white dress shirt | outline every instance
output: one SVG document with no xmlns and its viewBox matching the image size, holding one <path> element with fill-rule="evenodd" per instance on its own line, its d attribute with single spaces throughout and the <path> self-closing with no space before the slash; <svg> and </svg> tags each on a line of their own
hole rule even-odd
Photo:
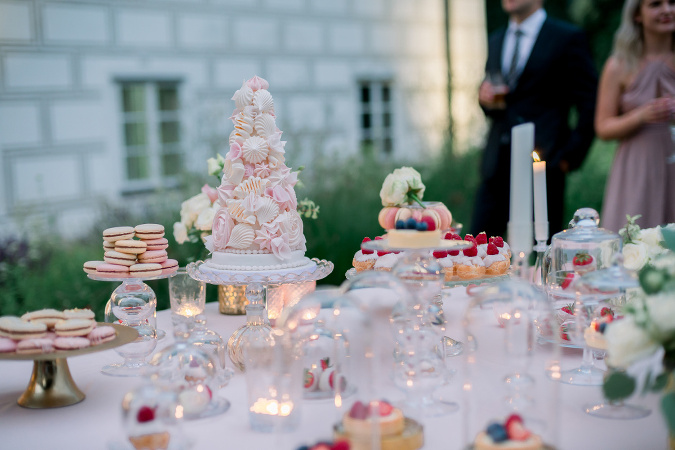
<svg viewBox="0 0 675 450">
<path fill-rule="evenodd" d="M 523 33 L 520 39 L 518 63 L 515 74 L 516 74 L 516 80 L 524 68 L 526 64 L 538 35 L 547 16 L 545 10 L 540 8 L 521 23 L 519 24 L 510 20 L 504 39 L 502 53 L 502 74 L 507 75 L 512 61 L 515 44 L 515 32 L 518 28 Z"/>
</svg>

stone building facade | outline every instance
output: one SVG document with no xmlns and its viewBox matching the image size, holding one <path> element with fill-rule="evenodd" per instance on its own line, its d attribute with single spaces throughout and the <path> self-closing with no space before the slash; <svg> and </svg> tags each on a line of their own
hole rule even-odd
<svg viewBox="0 0 675 450">
<path fill-rule="evenodd" d="M 39 212 L 63 234 L 72 236 L 88 223 L 102 199 L 116 203 L 136 194 L 175 186 L 182 171 L 205 172 L 205 159 L 221 148 L 232 127 L 227 119 L 234 105 L 229 99 L 244 80 L 256 74 L 268 79 L 291 163 L 309 165 L 314 154 L 345 155 L 368 150 L 383 158 L 418 159 L 438 152 L 445 138 L 449 121 L 445 0 L 0 0 L 0 229 L 13 231 L 24 212 Z"/>
</svg>

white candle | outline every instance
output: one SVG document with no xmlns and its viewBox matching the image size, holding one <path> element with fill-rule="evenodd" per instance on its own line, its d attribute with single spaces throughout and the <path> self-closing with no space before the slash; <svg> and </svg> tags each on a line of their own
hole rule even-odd
<svg viewBox="0 0 675 450">
<path fill-rule="evenodd" d="M 512 128 L 511 151 L 510 210 L 508 229 L 508 240 L 514 254 L 523 252 L 527 255 L 532 251 L 532 174 L 531 153 L 534 149 L 534 135 L 535 129 L 533 123 L 525 123 Z"/>
<path fill-rule="evenodd" d="M 541 161 L 537 153 L 533 151 L 532 155 L 534 160 L 533 165 L 533 181 L 534 203 L 534 219 L 535 239 L 538 241 L 544 241 L 548 240 L 548 226 L 547 203 L 546 172 L 546 161 Z"/>
</svg>

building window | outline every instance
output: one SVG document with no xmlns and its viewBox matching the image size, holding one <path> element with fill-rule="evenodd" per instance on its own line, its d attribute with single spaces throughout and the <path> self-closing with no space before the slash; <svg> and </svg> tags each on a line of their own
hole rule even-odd
<svg viewBox="0 0 675 450">
<path fill-rule="evenodd" d="M 360 110 L 361 148 L 363 152 L 375 155 L 390 155 L 393 151 L 393 115 L 392 82 L 388 80 L 363 80 L 359 82 Z"/>
<path fill-rule="evenodd" d="M 125 165 L 125 176 L 130 185 L 130 190 L 146 189 L 171 186 L 177 184 L 177 177 L 180 173 L 183 161 L 181 138 L 179 92 L 179 82 L 137 81 L 125 81 L 120 83 L 121 89 L 122 125 Z"/>
</svg>

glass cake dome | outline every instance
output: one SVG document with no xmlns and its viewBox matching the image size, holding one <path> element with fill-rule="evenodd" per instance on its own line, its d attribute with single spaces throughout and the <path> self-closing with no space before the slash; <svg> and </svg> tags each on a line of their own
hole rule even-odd
<svg viewBox="0 0 675 450">
<path fill-rule="evenodd" d="M 463 373 L 463 388 L 466 447 L 471 449 L 480 440 L 487 440 L 491 432 L 488 428 L 504 430 L 507 421 L 519 420 L 523 426 L 540 445 L 526 448 L 557 448 L 556 440 L 559 415 L 560 347 L 557 343 L 556 320 L 552 307 L 542 292 L 523 280 L 515 279 L 477 289 L 478 293 L 472 297 L 463 317 L 464 338 Z M 506 443 L 505 448 L 522 442 Z"/>
</svg>

